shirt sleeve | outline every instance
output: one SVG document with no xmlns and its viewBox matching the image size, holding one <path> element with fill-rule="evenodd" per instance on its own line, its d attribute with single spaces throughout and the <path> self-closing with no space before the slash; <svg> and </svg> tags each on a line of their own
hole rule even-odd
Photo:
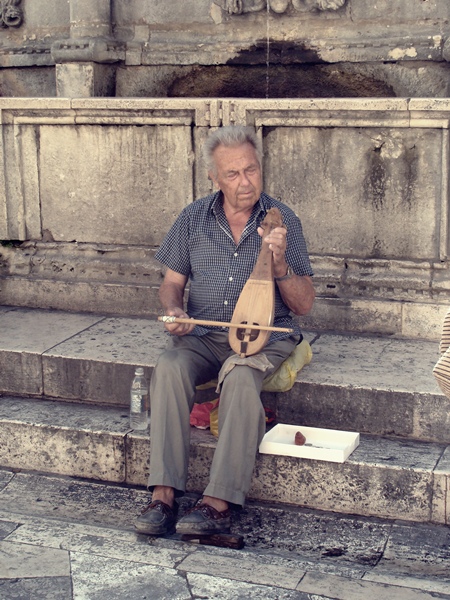
<svg viewBox="0 0 450 600">
<path fill-rule="evenodd" d="M 189 246 L 189 220 L 186 209 L 184 209 L 173 224 L 155 255 L 156 259 L 165 265 L 170 269 L 185 276 L 189 277 L 191 270 Z"/>
</svg>

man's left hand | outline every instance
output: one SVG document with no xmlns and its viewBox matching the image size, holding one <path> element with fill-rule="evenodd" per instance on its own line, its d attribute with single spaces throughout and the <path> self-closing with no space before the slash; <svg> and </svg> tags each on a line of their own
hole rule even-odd
<svg viewBox="0 0 450 600">
<path fill-rule="evenodd" d="M 263 238 L 264 242 L 268 243 L 269 247 L 273 254 L 274 266 L 274 274 L 276 277 L 280 277 L 286 274 L 287 268 L 287 264 L 285 258 L 285 254 L 287 246 L 287 231 L 285 227 L 275 227 L 268 235 Z M 263 236 L 264 230 L 259 226 L 258 230 L 259 236 Z"/>
</svg>

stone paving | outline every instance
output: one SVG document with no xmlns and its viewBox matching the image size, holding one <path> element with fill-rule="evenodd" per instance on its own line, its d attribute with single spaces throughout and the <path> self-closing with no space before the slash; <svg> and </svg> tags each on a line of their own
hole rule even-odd
<svg viewBox="0 0 450 600">
<path fill-rule="evenodd" d="M 216 548 L 181 542 L 175 535 L 164 538 L 149 538 L 134 533 L 133 521 L 149 496 L 142 487 L 110 485 L 68 477 L 5 470 L 0 470 L 0 598 L 7 600 L 189 600 L 193 599 L 234 600 L 238 599 L 291 600 L 430 600 L 434 598 L 450 599 L 450 528 L 444 525 L 419 524 L 324 512 L 284 505 L 249 503 L 242 511 L 234 513 L 233 530 L 244 534 L 246 544 L 243 550 Z M 196 498 L 189 494 L 181 500 L 181 512 L 190 507 Z"/>
</svg>

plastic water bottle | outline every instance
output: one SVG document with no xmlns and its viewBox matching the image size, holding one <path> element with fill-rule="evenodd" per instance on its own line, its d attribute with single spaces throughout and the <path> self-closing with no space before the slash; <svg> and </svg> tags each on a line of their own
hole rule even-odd
<svg viewBox="0 0 450 600">
<path fill-rule="evenodd" d="M 130 426 L 132 429 L 141 431 L 146 430 L 149 424 L 149 385 L 144 375 L 144 371 L 142 367 L 138 367 L 135 371 L 135 375 L 131 387 L 130 410 Z"/>
</svg>

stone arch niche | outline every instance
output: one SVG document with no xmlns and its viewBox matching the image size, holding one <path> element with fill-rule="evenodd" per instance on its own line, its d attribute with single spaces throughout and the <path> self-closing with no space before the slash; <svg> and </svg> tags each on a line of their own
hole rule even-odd
<svg viewBox="0 0 450 600">
<path fill-rule="evenodd" d="M 148 68 L 120 68 L 116 95 L 125 96 L 132 89 L 132 95 L 182 97 L 246 97 L 261 98 L 360 97 L 449 97 L 450 91 L 448 45 L 450 6 L 443 1 L 431 3 L 415 0 L 383 0 L 375 3 L 370 0 L 214 0 L 210 2 L 197 2 L 195 7 L 182 5 L 192 17 L 190 26 L 186 29 L 180 26 L 180 15 L 167 16 L 159 5 L 148 31 L 140 29 L 140 35 L 148 36 L 135 63 Z M 119 10 L 116 14 L 118 29 L 125 15 Z M 160 26 L 166 18 L 166 27 Z"/>
</svg>

